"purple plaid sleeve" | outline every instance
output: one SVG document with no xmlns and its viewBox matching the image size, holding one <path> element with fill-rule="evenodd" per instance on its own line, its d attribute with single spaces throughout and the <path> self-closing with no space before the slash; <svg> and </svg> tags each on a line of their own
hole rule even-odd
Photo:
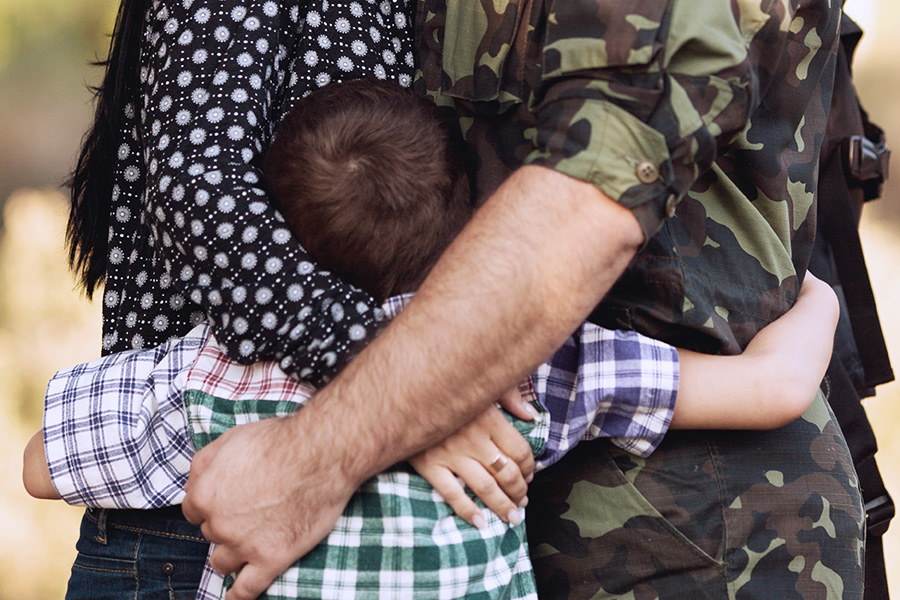
<svg viewBox="0 0 900 600">
<path fill-rule="evenodd" d="M 63 499 L 70 504 L 102 508 L 154 508 L 180 503 L 194 450 L 190 442 L 182 392 L 188 369 L 196 358 L 201 344 L 209 335 L 207 325 L 196 327 L 189 335 L 153 349 L 122 352 L 60 371 L 51 380 L 46 391 L 44 422 L 45 447 L 52 481 Z"/>
<path fill-rule="evenodd" d="M 604 437 L 625 450 L 640 456 L 648 456 L 660 443 L 671 421 L 677 395 L 679 368 L 677 350 L 671 346 L 633 332 L 604 329 L 586 322 L 546 363 L 542 364 L 532 376 L 536 395 L 551 416 L 550 435 L 544 452 L 537 462 L 540 469 L 556 462 L 580 441 Z"/>
<path fill-rule="evenodd" d="M 531 387 L 540 405 L 550 413 L 549 438 L 543 453 L 535 459 L 539 470 L 555 463 L 580 441 L 607 438 L 615 445 L 638 456 L 648 457 L 661 442 L 670 424 L 677 397 L 679 366 L 677 350 L 669 345 L 634 332 L 606 329 L 586 321 L 548 361 L 539 366 L 531 378 Z M 388 318 L 394 318 L 412 298 L 411 294 L 388 298 L 383 307 Z"/>
</svg>

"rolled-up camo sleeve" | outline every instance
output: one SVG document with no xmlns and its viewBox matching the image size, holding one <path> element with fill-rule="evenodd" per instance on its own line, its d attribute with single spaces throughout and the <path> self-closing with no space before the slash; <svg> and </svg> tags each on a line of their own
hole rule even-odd
<svg viewBox="0 0 900 600">
<path fill-rule="evenodd" d="M 536 115 L 533 150 L 524 162 L 546 166 L 596 185 L 602 192 L 633 210 L 649 240 L 695 180 L 715 159 L 718 147 L 744 130 L 755 101 L 755 73 L 748 59 L 748 42 L 759 25 L 752 14 L 743 14 L 730 3 L 702 3 L 694 1 L 618 1 L 600 0 L 593 2 L 549 2 L 542 50 L 540 82 L 531 95 L 530 108 Z"/>
</svg>

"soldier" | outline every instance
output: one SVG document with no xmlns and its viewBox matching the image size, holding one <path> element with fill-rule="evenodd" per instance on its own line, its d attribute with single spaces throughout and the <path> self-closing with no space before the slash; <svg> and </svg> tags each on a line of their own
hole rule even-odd
<svg viewBox="0 0 900 600">
<path fill-rule="evenodd" d="M 637 330 L 671 343 L 708 352 L 738 353 L 759 329 L 794 303 L 813 246 L 816 167 L 830 99 L 840 7 L 823 1 L 786 4 L 663 2 L 534 3 L 421 0 L 416 27 L 421 89 L 457 116 L 471 151 L 469 167 L 484 205 L 432 272 L 407 310 L 298 416 L 236 429 L 196 458 L 184 510 L 219 547 L 212 560 L 224 572 L 243 567 L 232 596 L 251 599 L 285 566 L 325 535 L 354 489 L 363 479 L 446 435 L 493 401 L 552 350 L 589 313 L 598 323 Z M 529 535 L 542 597 L 862 597 L 863 512 L 857 482 L 845 442 L 820 394 L 804 417 L 774 432 L 673 434 L 649 460 L 637 461 L 601 443 L 586 444 L 532 485 Z M 283 466 L 274 471 L 260 469 L 254 455 Z"/>
</svg>

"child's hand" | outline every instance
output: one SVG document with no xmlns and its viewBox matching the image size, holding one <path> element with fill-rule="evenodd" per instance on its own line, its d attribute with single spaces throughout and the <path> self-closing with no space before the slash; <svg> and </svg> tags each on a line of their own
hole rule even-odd
<svg viewBox="0 0 900 600">
<path fill-rule="evenodd" d="M 815 398 L 830 361 L 834 336 L 839 314 L 838 300 L 829 285 L 807 273 L 795 305 L 777 320 L 760 330 L 739 356 L 711 356 L 679 349 L 680 377 L 677 403 L 671 424 L 671 429 L 772 429 L 784 426 L 798 418 L 807 410 Z"/>
<path fill-rule="evenodd" d="M 768 326 L 762 329 L 746 348 L 745 354 L 754 355 L 762 362 L 761 371 L 767 374 L 766 381 L 774 388 L 763 396 L 767 403 L 766 412 L 775 416 L 782 415 L 772 425 L 780 426 L 795 419 L 808 408 L 825 374 L 831 358 L 833 342 L 840 311 L 836 295 L 829 285 L 807 272 L 796 303 L 787 313 Z"/>
<path fill-rule="evenodd" d="M 533 475 L 534 463 L 530 446 L 512 424 L 508 422 L 498 408 L 492 407 L 474 420 L 440 443 L 416 455 L 409 461 L 419 474 L 431 483 L 442 497 L 461 518 L 476 527 L 484 527 L 485 521 L 480 509 L 465 492 L 457 477 L 463 481 L 487 507 L 505 521 L 516 525 L 522 522 L 519 509 L 527 504 L 527 483 Z"/>
</svg>

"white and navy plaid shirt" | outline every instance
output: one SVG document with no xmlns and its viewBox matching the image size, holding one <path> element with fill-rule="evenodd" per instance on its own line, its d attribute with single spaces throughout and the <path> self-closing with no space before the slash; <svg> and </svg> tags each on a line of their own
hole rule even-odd
<svg viewBox="0 0 900 600">
<path fill-rule="evenodd" d="M 69 504 L 103 508 L 156 508 L 180 503 L 193 452 L 182 395 L 188 375 L 211 331 L 201 324 L 186 336 L 153 349 L 120 352 L 57 372 L 47 386 L 44 420 L 45 447 L 54 485 Z M 678 355 L 673 347 L 633 332 L 609 330 L 586 323 L 545 363 L 530 377 L 538 402 L 550 413 L 550 433 L 545 450 L 538 458 L 539 469 L 554 463 L 580 441 L 605 437 L 624 450 L 647 457 L 660 442 L 670 423 L 678 386 Z M 229 381 L 243 368 L 222 355 L 218 387 L 240 391 L 241 381 Z M 384 307 L 389 316 L 397 313 L 407 299 L 391 297 Z M 288 378 L 273 364 L 266 365 L 274 386 L 279 378 Z"/>
<path fill-rule="evenodd" d="M 48 385 L 44 421 L 45 446 L 53 483 L 67 503 L 102 508 L 154 508 L 180 503 L 199 432 L 196 423 L 206 417 L 186 413 L 185 394 L 194 391 L 233 402 L 258 398 L 290 404 L 302 403 L 316 392 L 313 387 L 285 376 L 273 362 L 244 366 L 229 360 L 217 346 L 207 325 L 201 325 L 180 339 L 151 350 L 122 352 L 58 372 Z M 543 450 L 536 456 L 539 469 L 554 463 L 580 441 L 606 437 L 618 446 L 641 456 L 649 455 L 660 442 L 672 417 L 678 382 L 678 362 L 675 348 L 632 332 L 606 330 L 586 323 L 519 388 L 527 395 L 533 392 L 550 425 L 541 429 Z M 219 598 L 222 579 L 207 568 L 198 598 Z M 389 317 L 396 315 L 410 298 L 398 297 L 389 299 L 384 308 Z M 514 554 L 508 568 L 516 575 L 521 569 Z M 245 416 L 232 412 L 233 424 L 240 424 Z M 191 404 L 189 411 L 205 410 L 203 405 Z"/>
</svg>

